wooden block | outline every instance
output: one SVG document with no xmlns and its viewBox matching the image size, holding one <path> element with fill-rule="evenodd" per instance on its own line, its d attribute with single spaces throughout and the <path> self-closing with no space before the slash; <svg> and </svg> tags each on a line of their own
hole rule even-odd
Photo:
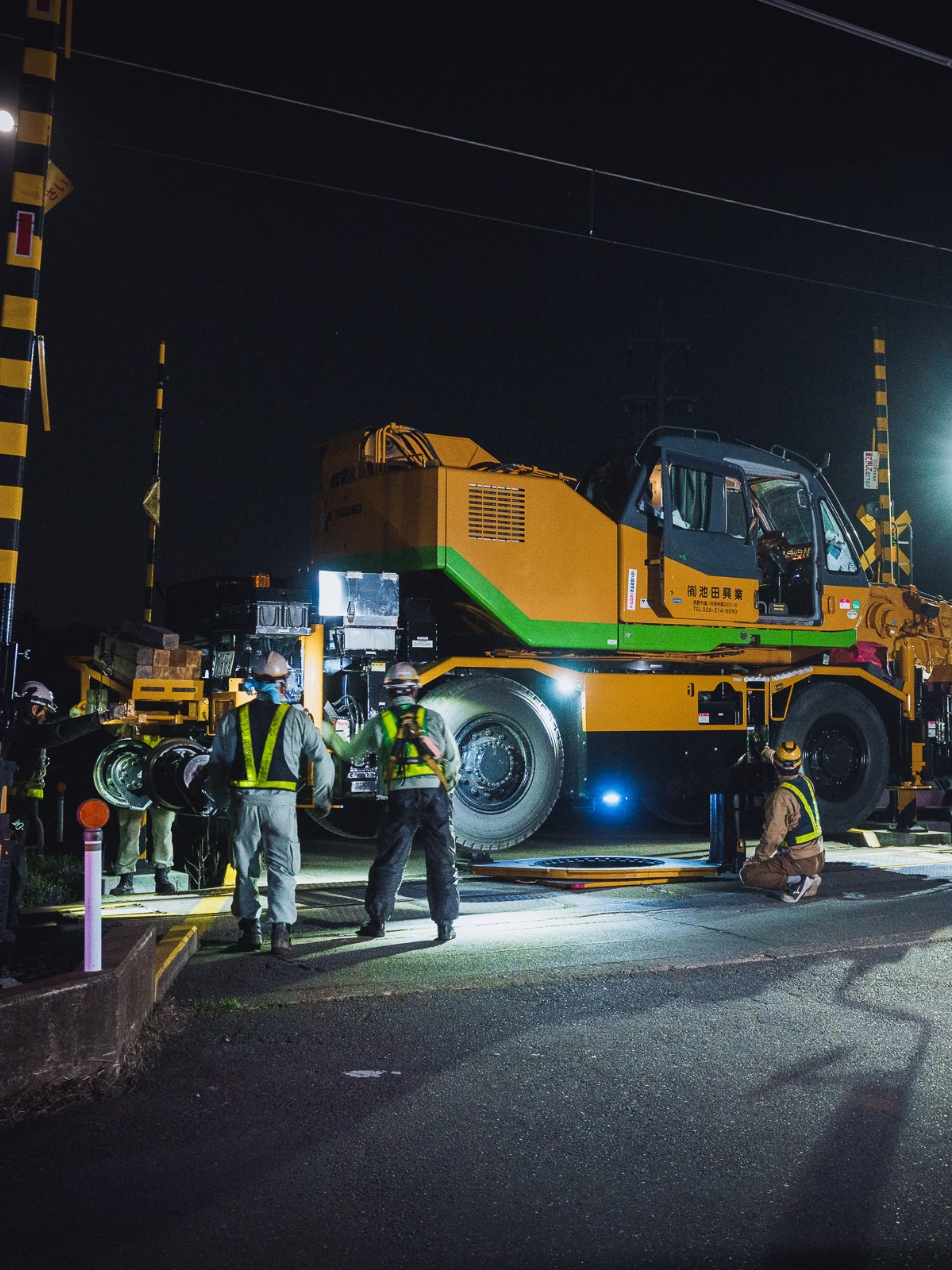
<svg viewBox="0 0 952 1270">
<path fill-rule="evenodd" d="M 179 642 L 178 634 L 160 626 L 142 621 L 126 621 L 121 624 L 121 633 L 139 643 L 155 648 L 166 650 L 174 650 L 178 648 Z"/>
</svg>

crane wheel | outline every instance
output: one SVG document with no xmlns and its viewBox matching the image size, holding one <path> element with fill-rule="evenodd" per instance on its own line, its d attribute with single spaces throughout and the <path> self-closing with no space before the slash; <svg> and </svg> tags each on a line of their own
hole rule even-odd
<svg viewBox="0 0 952 1270">
<path fill-rule="evenodd" d="M 564 764 L 563 743 L 556 720 L 546 704 L 528 688 L 511 679 L 496 675 L 473 675 L 444 681 L 422 699 L 424 705 L 437 711 L 457 738 L 462 760 L 460 779 L 453 797 L 453 830 L 458 845 L 465 849 L 496 851 L 522 843 L 544 823 L 554 806 L 561 787 Z"/>
<path fill-rule="evenodd" d="M 880 714 L 861 692 L 846 684 L 826 681 L 813 683 L 794 693 L 785 721 L 772 728 L 771 743 L 775 745 L 782 739 L 795 741 L 804 750 L 803 770 L 815 786 L 824 834 L 842 833 L 867 819 L 881 798 L 889 774 L 889 745 L 886 730 Z"/>
</svg>

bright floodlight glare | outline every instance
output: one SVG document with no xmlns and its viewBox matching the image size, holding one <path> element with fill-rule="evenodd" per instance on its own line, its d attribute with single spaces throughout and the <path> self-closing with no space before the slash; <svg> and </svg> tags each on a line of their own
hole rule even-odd
<svg viewBox="0 0 952 1270">
<path fill-rule="evenodd" d="M 13 131 L 15 127 L 15 120 L 12 114 L 6 110 L 0 110 L 0 132 L 8 133 Z"/>
<path fill-rule="evenodd" d="M 333 617 L 344 616 L 346 609 L 346 597 L 344 593 L 344 579 L 342 574 L 329 571 L 319 571 L 319 615 L 323 617 Z"/>
<path fill-rule="evenodd" d="M 574 679 L 567 677 L 556 678 L 556 687 L 560 695 L 567 696 L 572 694 L 576 689 L 576 683 Z"/>
<path fill-rule="evenodd" d="M 620 793 L 613 791 L 609 791 L 602 795 L 602 802 L 609 806 L 615 806 L 619 805 L 622 799 Z"/>
</svg>

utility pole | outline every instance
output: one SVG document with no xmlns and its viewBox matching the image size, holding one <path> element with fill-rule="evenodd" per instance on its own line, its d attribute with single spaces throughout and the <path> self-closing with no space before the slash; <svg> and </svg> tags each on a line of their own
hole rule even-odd
<svg viewBox="0 0 952 1270">
<path fill-rule="evenodd" d="M 628 380 L 632 378 L 632 356 L 637 346 L 649 346 L 653 355 L 654 370 L 649 378 L 643 382 L 636 392 L 625 394 L 622 399 L 626 410 L 635 414 L 637 431 L 642 435 L 664 425 L 666 413 L 670 407 L 685 407 L 688 414 L 699 399 L 695 396 L 682 392 L 672 381 L 678 367 L 683 371 L 684 360 L 691 347 L 691 340 L 667 337 L 662 332 L 654 338 L 632 338 L 628 344 Z"/>
</svg>

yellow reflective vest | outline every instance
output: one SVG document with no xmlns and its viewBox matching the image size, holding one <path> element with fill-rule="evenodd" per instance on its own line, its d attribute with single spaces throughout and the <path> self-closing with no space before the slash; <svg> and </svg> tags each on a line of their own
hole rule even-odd
<svg viewBox="0 0 952 1270">
<path fill-rule="evenodd" d="M 796 797 L 801 806 L 800 819 L 792 832 L 788 832 L 786 841 L 789 846 L 800 845 L 818 839 L 822 833 L 815 791 L 811 781 L 802 774 L 789 781 L 782 781 L 779 787 L 791 791 Z"/>
<path fill-rule="evenodd" d="M 269 780 L 270 770 L 281 726 L 291 705 L 285 703 L 277 706 L 265 739 L 260 766 L 256 768 L 252 739 L 250 718 L 247 704 L 238 708 L 237 713 L 240 739 L 245 766 L 245 779 L 231 780 L 232 787 L 239 789 L 276 789 L 296 791 L 297 781 L 279 781 Z"/>
</svg>

